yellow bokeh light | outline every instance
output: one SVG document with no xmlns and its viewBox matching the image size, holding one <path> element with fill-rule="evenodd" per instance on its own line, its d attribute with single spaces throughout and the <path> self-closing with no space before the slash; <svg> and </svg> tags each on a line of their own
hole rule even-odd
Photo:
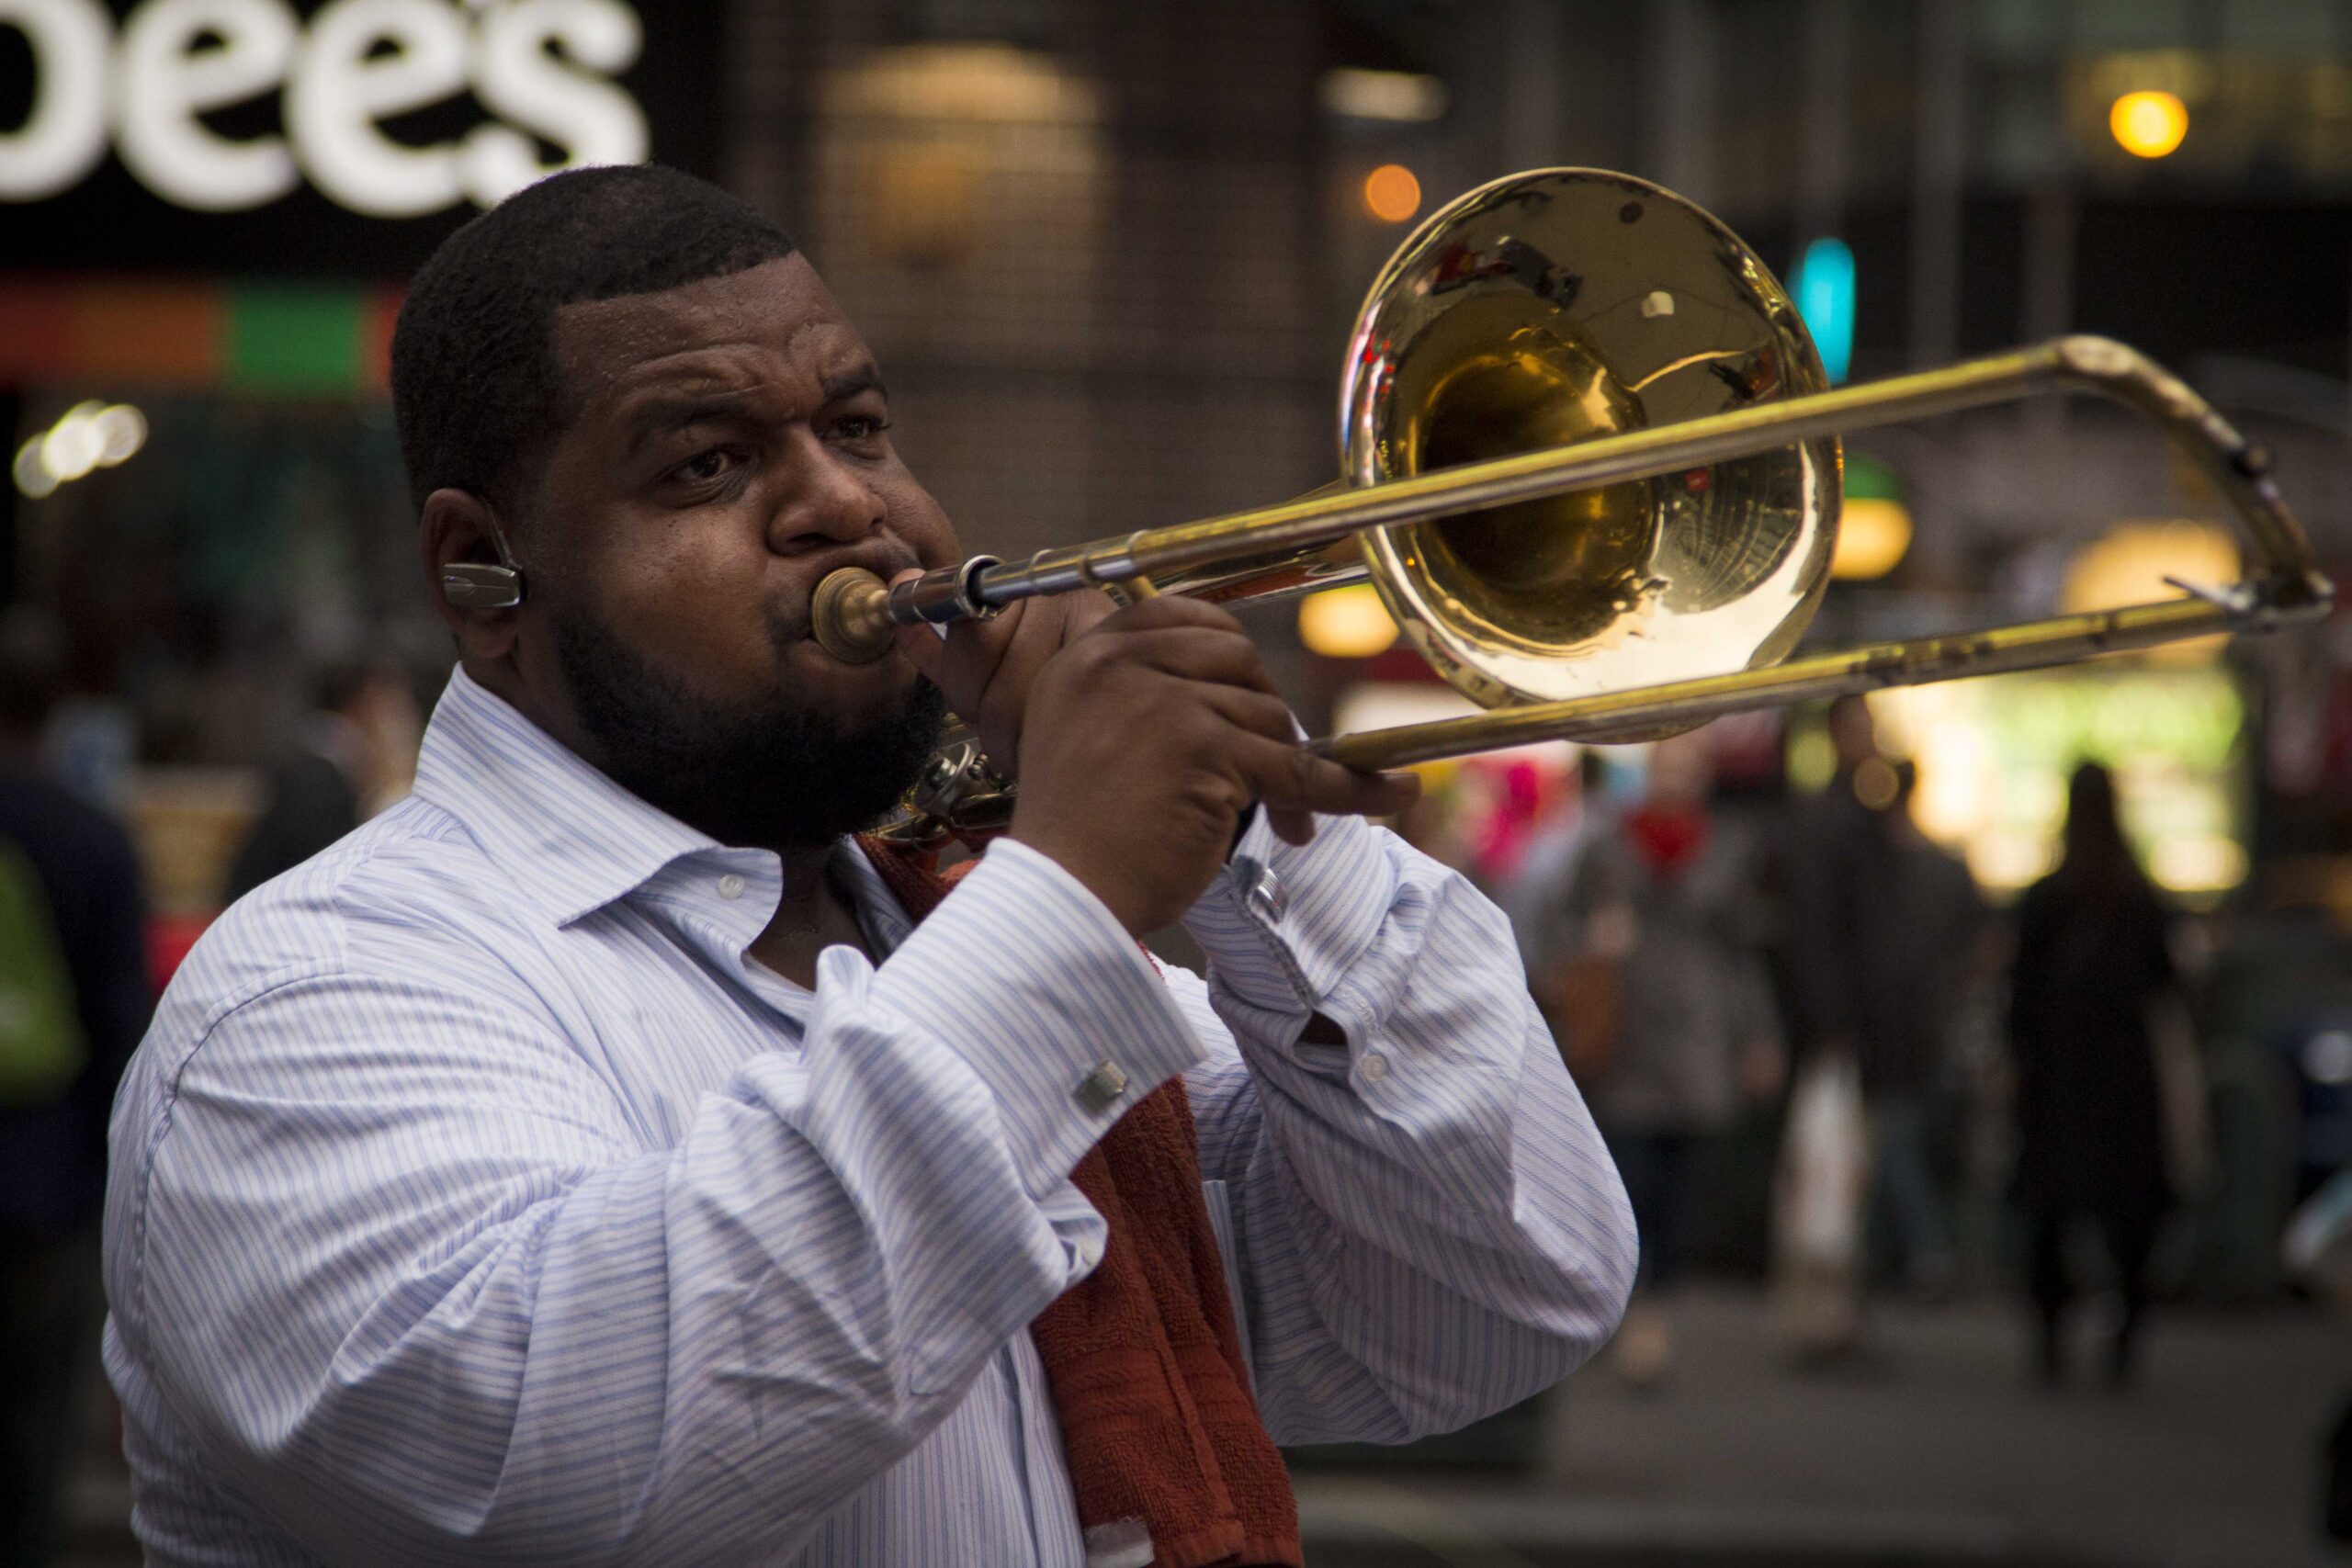
<svg viewBox="0 0 2352 1568">
<path fill-rule="evenodd" d="M 1397 164 L 1386 164 L 1372 171 L 1365 178 L 1362 196 L 1368 213 L 1384 222 L 1399 223 L 1410 219 L 1419 211 L 1422 197 L 1419 183 L 1411 171 Z"/>
<path fill-rule="evenodd" d="M 2177 149 L 2185 138 L 2188 123 L 2188 110 L 2181 98 L 2168 91 L 2143 90 L 2123 94 L 2112 103 L 2109 122 L 2115 140 L 2128 152 L 2144 159 L 2163 158 Z"/>
<path fill-rule="evenodd" d="M 2157 519 L 2120 522 L 2079 551 L 2069 564 L 2061 590 L 2060 609 L 2069 614 L 2095 612 L 2177 598 L 2182 591 L 2171 579 L 2219 589 L 2240 576 L 2240 550 L 2233 534 L 2218 525 L 2195 521 Z M 2218 636 L 2165 645 L 2149 650 L 2144 657 L 2166 662 L 2210 662 L 2218 658 L 2228 638 Z"/>
<path fill-rule="evenodd" d="M 1848 497 L 1843 503 L 1832 565 L 1832 575 L 1839 580 L 1870 581 L 1884 577 L 1902 560 L 1913 537 L 1911 514 L 1902 502 L 1892 499 Z"/>
<path fill-rule="evenodd" d="M 2176 579 L 2218 588 L 2238 579 L 2242 554 L 2233 534 L 2222 526 L 2196 520 L 2158 518 L 2119 521 L 2080 549 L 2068 563 L 2059 603 L 2065 613 L 2092 612 L 2177 597 L 2180 591 L 2167 580 Z"/>
<path fill-rule="evenodd" d="M 1359 583 L 1311 595 L 1299 602 L 1298 632 L 1306 647 L 1315 653 L 1332 658 L 1367 658 L 1386 650 L 1396 640 L 1399 631 L 1371 583 Z"/>
</svg>

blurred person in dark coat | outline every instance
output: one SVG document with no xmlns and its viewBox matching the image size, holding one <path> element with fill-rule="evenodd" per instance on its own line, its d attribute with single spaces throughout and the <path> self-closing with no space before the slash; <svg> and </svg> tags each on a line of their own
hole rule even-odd
<svg viewBox="0 0 2352 1568">
<path fill-rule="evenodd" d="M 30 1084 L 11 1075 L 12 1092 L 0 1097 L 0 1563 L 45 1563 L 57 1548 L 63 1478 L 78 1435 L 79 1399 L 93 1379 L 103 1310 L 98 1246 L 108 1111 L 116 1087 L 153 1006 L 144 961 L 142 879 L 124 830 L 49 775 L 40 761 L 40 736 L 59 688 L 55 632 L 28 611 L 0 615 L 0 837 L 11 875 L 12 952 L 0 959 L 16 991 L 48 965 L 66 1001 L 56 1021 L 80 1037 L 70 1044 L 80 1062 L 62 1081 Z"/>
<path fill-rule="evenodd" d="M 232 863 L 223 897 L 225 904 L 312 857 L 408 791 L 421 739 L 422 722 L 413 695 L 401 672 L 388 668 L 358 666 L 330 670 L 320 681 L 316 705 L 300 751 L 272 773 L 266 802 Z"/>
<path fill-rule="evenodd" d="M 1965 868 L 1925 839 L 1910 820 L 1913 769 L 1881 753 L 1869 708 L 1860 697 L 1846 697 L 1832 705 L 1828 720 L 1838 768 L 1828 788 L 1803 806 L 1785 845 L 1778 880 L 1787 907 L 1786 979 L 1794 1037 L 1801 1054 L 1844 1054 L 1855 1062 L 1870 1126 L 1875 1201 L 1894 1243 L 1902 1273 L 1918 1289 L 1940 1294 L 1956 1274 L 1945 1198 L 1930 1157 L 1933 1096 L 1950 1058 L 1951 1025 L 1983 927 L 1983 907 Z"/>
<path fill-rule="evenodd" d="M 2148 1299 L 2148 1264 L 2158 1225 L 2171 1201 L 2165 1156 L 2163 1096 L 2152 1032 L 2152 1010 L 2175 985 L 2165 909 L 2121 835 L 2113 778 L 2099 764 L 2084 763 L 2072 776 L 2061 864 L 2025 895 L 2018 905 L 2009 1022 L 2018 1139 L 2016 1193 L 2028 1223 L 2030 1288 L 2040 1318 L 2038 1375 L 2052 1384 L 2064 1378 L 2064 1318 L 2075 1293 L 2065 1258 L 2068 1229 L 2078 1217 L 2094 1223 L 2112 1260 L 2120 1302 L 2104 1370 L 2113 1384 L 2129 1381 Z"/>
<path fill-rule="evenodd" d="M 1535 969 L 1536 986 L 1626 1186 L 1641 1239 L 1636 1294 L 1615 1342 L 1619 1366 L 1636 1385 L 1656 1382 L 1668 1369 L 1672 1341 L 1662 1302 L 1686 1272 L 1709 1148 L 1730 1126 L 1742 1100 L 1777 1089 L 1782 1063 L 1780 1029 L 1762 958 L 1757 844 L 1737 826 L 1709 808 L 1713 773 L 1712 740 L 1702 728 L 1659 741 L 1650 751 L 1644 799 L 1633 808 L 1597 818 L 1566 882 L 1557 926 L 1564 939 L 1552 962 Z"/>
</svg>

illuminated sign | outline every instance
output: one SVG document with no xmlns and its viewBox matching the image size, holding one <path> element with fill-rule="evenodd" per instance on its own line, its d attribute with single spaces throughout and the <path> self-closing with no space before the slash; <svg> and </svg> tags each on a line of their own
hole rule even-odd
<svg viewBox="0 0 2352 1568">
<path fill-rule="evenodd" d="M 2234 678 L 2225 668 L 2106 663 L 1882 691 L 1870 699 L 1883 741 L 1918 764 L 1912 816 L 1928 837 L 1962 852 L 1980 883 L 1996 890 L 2023 887 L 2052 869 L 2060 850 L 2069 773 L 2081 760 L 2101 761 L 2116 773 L 2126 833 L 2158 886 L 2196 902 L 2215 899 L 2243 880 L 2249 867 L 2245 825 L 2245 706 Z"/>
<path fill-rule="evenodd" d="M 635 97 L 611 79 L 635 62 L 643 41 L 637 12 L 615 0 L 517 0 L 470 8 L 448 0 L 334 0 L 305 22 L 285 0 L 142 0 L 118 24 L 98 0 L 0 0 L 0 27 L 20 33 L 33 62 L 29 105 L 20 123 L 0 132 L 0 200 L 34 203 L 63 193 L 91 175 L 111 146 L 143 187 L 174 206 L 203 211 L 241 211 L 277 201 L 306 179 L 338 206 L 367 216 L 406 219 L 469 202 L 484 208 L 554 169 L 582 164 L 641 162 L 649 152 L 648 120 Z M 470 92 L 488 118 L 460 135 L 418 145 L 389 134 L 384 123 Z M 206 118 L 271 95 L 281 104 L 279 130 L 229 134 Z"/>
<path fill-rule="evenodd" d="M 338 280 L 404 280 L 445 236 L 481 209 L 546 173 L 582 164 L 652 161 L 707 176 L 718 175 L 727 122 L 725 0 L 0 0 L 0 271 L 34 274 L 330 276 Z"/>
</svg>

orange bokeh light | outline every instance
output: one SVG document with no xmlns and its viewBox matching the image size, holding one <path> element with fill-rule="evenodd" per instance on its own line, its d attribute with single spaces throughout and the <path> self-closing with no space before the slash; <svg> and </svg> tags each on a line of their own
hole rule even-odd
<svg viewBox="0 0 2352 1568">
<path fill-rule="evenodd" d="M 1416 215 L 1421 204 L 1420 184 L 1411 171 L 1399 164 L 1388 164 L 1376 168 L 1368 175 L 1363 186 L 1363 198 L 1367 211 L 1382 221 L 1393 223 L 1402 222 Z"/>
</svg>

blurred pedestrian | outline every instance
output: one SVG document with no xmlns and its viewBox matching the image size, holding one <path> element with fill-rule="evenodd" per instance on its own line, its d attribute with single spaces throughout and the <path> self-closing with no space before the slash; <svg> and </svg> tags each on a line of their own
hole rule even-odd
<svg viewBox="0 0 2352 1568">
<path fill-rule="evenodd" d="M 103 1316 L 98 1238 L 106 1177 L 105 1141 L 112 1094 L 153 1008 L 142 949 L 143 902 L 137 860 L 122 829 L 49 774 L 40 762 L 40 736 L 57 693 L 60 664 L 53 629 L 26 611 L 0 616 L 0 1563 L 46 1563 L 58 1546 L 63 1479 L 80 1431 L 81 1398 L 95 1383 L 98 1328 Z"/>
<path fill-rule="evenodd" d="M 316 705 L 299 752 L 273 772 L 264 806 L 233 861 L 222 898 L 226 904 L 329 847 L 366 819 L 406 794 L 413 776 L 423 721 L 406 678 L 397 670 L 379 665 L 333 668 L 319 680 Z"/>
<path fill-rule="evenodd" d="M 1517 874 L 1498 901 L 1510 917 L 1529 974 L 1538 974 L 1567 947 L 1566 925 L 1570 908 L 1569 892 L 1575 873 L 1592 840 L 1610 829 L 1615 807 L 1607 797 L 1607 765 L 1600 748 L 1586 745 L 1577 752 L 1575 788 L 1566 808 L 1555 816 L 1529 844 Z"/>
<path fill-rule="evenodd" d="M 1672 1339 L 1663 1303 L 1688 1269 L 1700 1193 L 1711 1147 L 1731 1124 L 1742 1099 L 1778 1088 L 1781 1042 L 1760 953 L 1755 845 L 1711 808 L 1712 744 L 1703 729 L 1662 740 L 1651 750 L 1642 803 L 1606 819 L 1589 837 L 1566 886 L 1562 948 L 1536 973 L 1537 990 L 1623 1178 L 1641 1238 L 1636 1296 L 1615 1342 L 1620 1367 L 1635 1384 L 1652 1383 L 1668 1370 Z"/>
<path fill-rule="evenodd" d="M 2052 1385 L 2064 1378 L 2064 1319 L 2076 1293 L 2067 1265 L 2067 1236 L 2078 1218 L 2095 1225 L 2112 1264 L 2119 1301 L 2104 1367 L 2111 1385 L 2129 1382 L 2148 1303 L 2148 1264 L 2159 1224 L 2170 1203 L 2155 1012 L 2176 997 L 2165 911 L 2122 837 L 2113 780 L 2104 766 L 2085 762 L 2072 776 L 2061 864 L 2025 895 L 2018 905 L 2009 1022 L 2018 1136 L 2017 1196 L 2027 1223 L 2030 1290 L 2040 1319 L 2036 1374 Z"/>
<path fill-rule="evenodd" d="M 1882 977 L 1891 1000 L 1908 1000 L 1907 1009 L 1882 1021 L 1863 1056 L 1879 1058 L 1863 1079 L 1874 1161 L 1873 1205 L 1894 1247 L 1894 1275 L 1928 1298 L 1941 1298 L 1958 1282 L 1951 1208 L 1938 1154 L 1964 1110 L 1965 1092 L 1958 1075 L 1956 1035 L 1967 1000 L 1987 978 L 1985 907 L 1963 862 L 1927 839 L 1910 811 L 1917 774 L 1908 760 L 1894 763 L 1895 799 L 1871 818 L 1882 835 L 1880 866 L 1892 889 L 1906 937 L 1902 963 Z"/>
<path fill-rule="evenodd" d="M 1785 976 L 1799 1056 L 1826 1077 L 1859 1085 L 1869 1157 L 1859 1180 L 1835 1184 L 1874 1206 L 1894 1246 L 1894 1271 L 1917 1290 L 1939 1296 L 1957 1275 L 1948 1206 L 1932 1155 L 1936 1097 L 1951 1056 L 1951 1031 L 1981 930 L 1983 908 L 1965 868 L 1925 839 L 1910 818 L 1913 767 L 1883 754 L 1867 703 L 1850 696 L 1832 705 L 1828 723 L 1838 767 L 1828 787 L 1802 807 L 1784 842 L 1776 880 L 1786 905 Z M 1800 1350 L 1809 1358 L 1842 1356 L 1860 1339 L 1865 1214 L 1840 1228 L 1856 1254 L 1836 1275 L 1846 1299 L 1798 1312 Z"/>
</svg>

